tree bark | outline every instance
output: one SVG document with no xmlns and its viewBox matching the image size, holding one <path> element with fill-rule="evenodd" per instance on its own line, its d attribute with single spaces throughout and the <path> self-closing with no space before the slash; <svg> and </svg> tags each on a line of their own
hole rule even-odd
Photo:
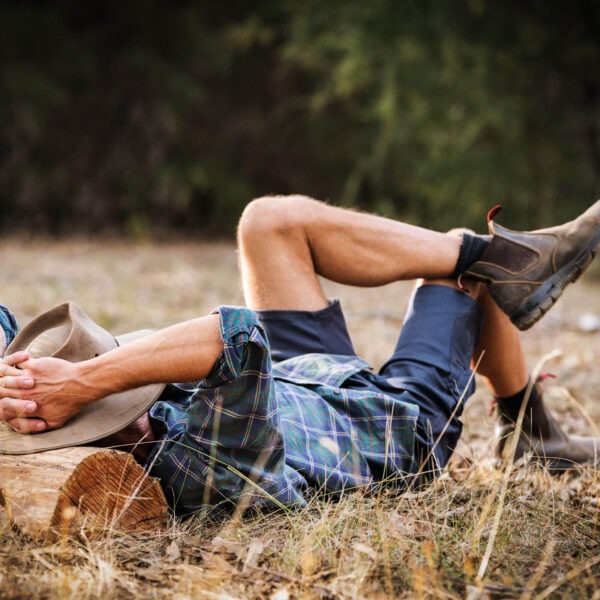
<svg viewBox="0 0 600 600">
<path fill-rule="evenodd" d="M 0 456 L 0 521 L 24 534 L 34 537 L 60 537 L 78 530 L 85 530 L 87 536 L 104 534 L 111 531 L 132 532 L 162 529 L 166 526 L 168 514 L 166 500 L 158 481 L 150 477 L 129 453 L 91 447 L 75 447 L 22 456 Z"/>
</svg>

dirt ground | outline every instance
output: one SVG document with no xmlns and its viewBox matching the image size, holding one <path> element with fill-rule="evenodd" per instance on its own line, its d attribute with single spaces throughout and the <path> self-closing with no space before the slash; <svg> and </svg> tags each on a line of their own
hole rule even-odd
<svg viewBox="0 0 600 600">
<path fill-rule="evenodd" d="M 446 476 L 421 493 L 375 498 L 352 494 L 339 503 L 314 502 L 305 512 L 252 518 L 235 528 L 198 522 L 174 523 L 168 532 L 146 539 L 116 535 L 98 544 L 83 539 L 59 546 L 37 544 L 0 530 L 0 597 L 13 598 L 226 598 L 416 598 L 508 598 L 599 598 L 600 576 L 598 554 L 598 478 L 595 472 L 570 481 L 548 477 L 546 473 L 516 474 L 507 488 L 492 463 L 493 431 L 489 395 L 481 384 L 464 413 L 465 433 Z M 100 324 L 116 334 L 148 327 L 158 328 L 206 313 L 220 304 L 243 304 L 234 245 L 223 243 L 128 243 L 121 241 L 70 241 L 8 240 L 0 243 L 0 302 L 13 308 L 22 324 L 39 312 L 67 299 L 77 302 Z M 542 357 L 554 354 L 540 369 L 557 375 L 544 384 L 545 396 L 567 431 L 600 436 L 600 328 L 600 266 L 597 261 L 590 273 L 568 291 L 547 316 L 521 338 L 531 370 Z M 376 289 L 352 289 L 324 282 L 328 295 L 341 297 L 356 350 L 377 369 L 392 350 L 413 285 L 405 282 Z M 476 571 L 489 557 L 482 590 L 472 594 Z M 503 508 L 497 498 L 506 491 Z"/>
</svg>

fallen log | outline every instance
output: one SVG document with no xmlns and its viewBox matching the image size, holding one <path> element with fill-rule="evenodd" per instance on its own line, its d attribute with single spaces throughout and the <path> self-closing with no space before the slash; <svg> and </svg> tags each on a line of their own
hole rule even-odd
<svg viewBox="0 0 600 600">
<path fill-rule="evenodd" d="M 64 536 L 76 530 L 85 530 L 86 535 L 100 535 L 110 531 L 127 532 L 157 530 L 166 527 L 168 513 L 165 497 L 158 481 L 150 477 L 128 452 L 91 447 L 74 447 L 21 456 L 0 455 L 0 522 L 28 536 L 54 538 Z"/>
</svg>

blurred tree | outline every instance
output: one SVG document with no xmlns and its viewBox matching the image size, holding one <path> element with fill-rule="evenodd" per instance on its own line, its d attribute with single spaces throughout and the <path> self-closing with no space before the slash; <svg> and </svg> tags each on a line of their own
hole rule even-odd
<svg viewBox="0 0 600 600">
<path fill-rule="evenodd" d="M 586 206 L 599 191 L 598 138 L 600 119 L 598 66 L 600 57 L 600 11 L 598 5 L 587 1 L 570 3 L 568 9 L 561 2 L 493 2 L 484 0 L 445 3 L 426 1 L 397 3 L 392 0 L 375 0 L 369 3 L 305 2 L 295 11 L 288 52 L 317 78 L 313 99 L 319 111 L 339 103 L 362 117 L 364 137 L 353 149 L 356 157 L 347 176 L 342 197 L 345 202 L 413 215 L 417 220 L 441 226 L 462 221 L 476 225 L 486 207 L 500 200 L 515 208 L 521 221 L 548 222 L 572 213 L 573 205 Z"/>
<path fill-rule="evenodd" d="M 484 210 L 498 201 L 511 208 L 510 224 L 543 224 L 569 217 L 593 200 L 600 189 L 600 80 L 600 5 L 592 0 L 557 1 L 425 0 L 339 0 L 294 2 L 290 0 L 222 1 L 75 1 L 35 2 L 20 0 L 0 4 L 0 210 L 0 229 L 46 230 L 58 234 L 76 231 L 117 231 L 135 236 L 164 231 L 230 232 L 246 201 L 258 194 L 300 192 L 442 228 L 463 224 L 481 229 Z"/>
</svg>

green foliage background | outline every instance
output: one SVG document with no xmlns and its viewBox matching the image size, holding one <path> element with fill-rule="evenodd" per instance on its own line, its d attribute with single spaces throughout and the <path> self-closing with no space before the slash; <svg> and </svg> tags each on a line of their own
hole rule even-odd
<svg viewBox="0 0 600 600">
<path fill-rule="evenodd" d="M 600 4 L 594 0 L 502 0 L 285 0 L 161 1 L 157 0 L 29 2 L 17 0 L 0 4 L 0 228 L 5 231 L 116 232 L 135 236 L 162 233 L 230 233 L 242 208 L 251 198 L 262 194 L 299 192 L 440 228 L 465 224 L 481 231 L 486 209 L 499 202 L 511 211 L 504 219 L 510 226 L 541 225 L 573 216 L 600 195 Z"/>
</svg>

